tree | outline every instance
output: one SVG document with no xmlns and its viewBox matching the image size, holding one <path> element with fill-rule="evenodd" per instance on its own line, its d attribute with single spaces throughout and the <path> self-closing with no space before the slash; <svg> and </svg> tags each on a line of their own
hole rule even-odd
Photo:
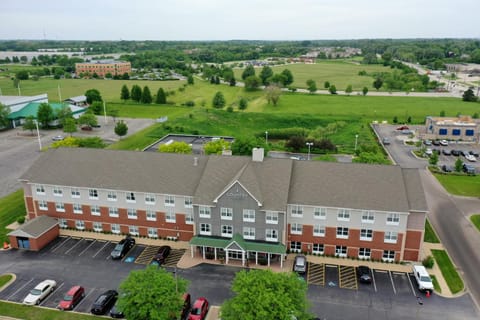
<svg viewBox="0 0 480 320">
<path fill-rule="evenodd" d="M 471 88 L 467 89 L 469 90 L 464 91 L 463 95 L 462 96 L 462 100 L 468 102 L 474 102 L 478 100 L 478 97 L 476 96 Z"/>
<path fill-rule="evenodd" d="M 187 78 L 187 83 L 190 85 L 194 85 L 194 79 L 192 75 L 190 73 Z"/>
<path fill-rule="evenodd" d="M 226 301 L 221 307 L 221 319 L 226 320 L 274 319 L 284 320 L 301 319 L 309 319 L 310 315 L 307 312 L 308 304 L 306 295 L 307 289 L 306 281 L 300 281 L 296 273 L 291 272 L 287 273 L 275 273 L 270 270 L 251 270 L 248 272 L 244 270 L 237 273 L 233 282 L 232 289 L 234 293 L 234 297 Z"/>
<path fill-rule="evenodd" d="M 264 142 L 265 144 L 265 140 L 263 139 L 256 138 L 252 137 L 240 137 L 235 139 L 231 146 L 232 152 L 232 154 L 237 155 L 251 155 L 254 147 L 263 146 L 265 147 Z"/>
<path fill-rule="evenodd" d="M 258 77 L 254 75 L 250 76 L 245 79 L 244 78 L 245 89 L 248 91 L 252 91 L 258 89 L 261 83 L 261 79 Z"/>
<path fill-rule="evenodd" d="M 9 126 L 9 122 L 8 115 L 9 115 L 11 111 L 9 107 L 1 103 L 0 104 L 0 128 L 4 128 Z"/>
<path fill-rule="evenodd" d="M 233 87 L 236 86 L 236 82 L 235 77 L 232 77 L 229 82 L 229 85 Z"/>
<path fill-rule="evenodd" d="M 179 142 L 173 142 L 169 144 L 164 144 L 160 145 L 159 150 L 160 152 L 169 153 L 192 154 L 192 146 L 191 146 L 185 142 L 181 141 Z"/>
<path fill-rule="evenodd" d="M 254 65 L 248 65 L 245 69 L 242 74 L 242 79 L 245 80 L 249 77 L 251 76 L 255 76 L 255 70 L 253 66 Z"/>
<path fill-rule="evenodd" d="M 155 103 L 158 104 L 166 104 L 166 95 L 164 90 L 162 89 L 164 88 L 159 88 L 157 92 Z"/>
<path fill-rule="evenodd" d="M 219 91 L 218 93 L 217 91 L 214 97 L 212 102 L 212 106 L 215 108 L 222 108 L 224 107 L 226 103 L 223 93 Z"/>
<path fill-rule="evenodd" d="M 137 85 L 133 85 L 131 91 L 131 99 L 137 102 L 140 102 L 142 96 L 142 92 L 141 87 Z"/>
<path fill-rule="evenodd" d="M 37 118 L 39 122 L 43 128 L 47 128 L 49 124 L 53 119 L 54 121 L 54 113 L 52 107 L 47 103 L 41 103 L 38 109 L 37 114 Z"/>
<path fill-rule="evenodd" d="M 328 91 L 332 94 L 337 94 L 337 90 L 335 85 L 331 85 L 328 89 Z"/>
<path fill-rule="evenodd" d="M 67 106 L 62 106 L 62 108 L 57 112 L 56 117 L 58 120 L 60 125 L 63 126 L 64 126 L 65 120 L 71 118 L 73 118 L 73 114 L 71 109 Z"/>
<path fill-rule="evenodd" d="M 70 134 L 70 136 L 75 132 L 77 131 L 77 127 L 74 119 L 72 118 L 66 118 L 63 125 L 63 131 L 66 133 Z"/>
<path fill-rule="evenodd" d="M 285 69 L 280 73 L 285 77 L 284 86 L 286 86 L 290 85 L 294 82 L 294 78 L 292 73 L 289 69 Z"/>
<path fill-rule="evenodd" d="M 305 147 L 305 137 L 301 136 L 291 136 L 290 138 L 285 145 L 288 148 L 296 152 Z"/>
<path fill-rule="evenodd" d="M 151 104 L 152 102 L 152 98 L 150 90 L 148 86 L 145 86 L 142 92 L 141 101 L 142 103 L 147 104 Z"/>
<path fill-rule="evenodd" d="M 363 87 L 362 92 L 364 96 L 366 96 L 369 90 L 368 91 L 368 87 Z"/>
<path fill-rule="evenodd" d="M 324 84 L 324 88 L 327 89 L 330 87 L 330 82 L 329 81 L 325 81 Z"/>
<path fill-rule="evenodd" d="M 130 92 L 126 84 L 125 83 L 122 87 L 121 92 L 121 99 L 125 101 L 129 99 L 130 99 Z"/>
<path fill-rule="evenodd" d="M 96 89 L 90 89 L 85 92 L 86 100 L 88 104 L 92 104 L 95 101 L 103 101 L 100 92 Z"/>
<path fill-rule="evenodd" d="M 383 83 L 383 80 L 379 77 L 378 77 L 374 80 L 373 85 L 373 86 L 377 91 L 382 87 Z"/>
<path fill-rule="evenodd" d="M 316 82 L 312 79 L 310 79 L 306 81 L 307 86 L 307 90 L 311 93 L 315 93 L 317 91 L 317 87 Z"/>
<path fill-rule="evenodd" d="M 84 125 L 92 127 L 97 125 L 98 124 L 97 117 L 91 112 L 84 112 L 78 119 L 78 124 L 80 125 Z"/>
<path fill-rule="evenodd" d="M 439 156 L 438 152 L 434 151 L 436 152 L 433 152 L 429 158 L 429 164 L 431 165 L 435 165 L 433 166 L 437 165 L 437 164 L 439 160 Z"/>
<path fill-rule="evenodd" d="M 463 160 L 462 162 L 461 158 L 457 158 L 457 160 L 455 162 L 455 172 L 462 172 L 463 168 Z"/>
<path fill-rule="evenodd" d="M 16 73 L 15 78 L 19 80 L 28 80 L 29 78 L 29 73 L 25 70 L 21 70 Z"/>
<path fill-rule="evenodd" d="M 122 120 L 120 120 L 120 121 L 116 123 L 114 130 L 115 134 L 117 134 L 121 139 L 121 137 L 126 135 L 128 131 L 128 127 L 126 123 Z"/>
<path fill-rule="evenodd" d="M 239 101 L 239 107 L 238 105 L 239 110 L 244 110 L 246 109 L 248 105 L 248 101 L 247 99 L 242 97 Z"/>
<path fill-rule="evenodd" d="M 89 109 L 96 115 L 100 115 L 102 112 L 103 107 L 103 103 L 99 101 L 95 101 L 90 105 Z"/>
<path fill-rule="evenodd" d="M 268 85 L 269 83 L 268 79 L 273 76 L 273 72 L 272 68 L 266 65 L 262 69 L 259 76 L 261 80 L 263 85 Z"/>
<path fill-rule="evenodd" d="M 224 140 L 224 139 L 220 139 L 215 141 L 211 141 L 205 144 L 203 148 L 206 155 L 215 154 L 221 155 L 224 149 L 225 150 L 229 150 L 230 148 L 230 143 Z"/>
<path fill-rule="evenodd" d="M 33 132 L 36 128 L 35 118 L 31 115 L 26 117 L 23 126 L 23 130 L 30 130 L 32 136 L 34 134 Z"/>
<path fill-rule="evenodd" d="M 273 84 L 275 84 L 279 86 L 284 87 L 285 86 L 286 78 L 283 74 L 274 74 L 273 76 L 268 79 L 267 78 L 268 83 Z"/>
<path fill-rule="evenodd" d="M 352 85 L 348 85 L 345 91 L 347 94 L 348 95 L 350 95 L 352 93 L 353 89 L 352 90 Z"/>
<path fill-rule="evenodd" d="M 272 84 L 273 85 L 270 85 L 265 88 L 266 96 L 268 102 L 270 105 L 270 101 L 274 106 L 276 106 L 282 93 L 281 88 L 276 85 Z"/>
<path fill-rule="evenodd" d="M 154 266 L 150 266 L 145 269 L 131 271 L 126 279 L 120 284 L 119 291 L 118 307 L 124 313 L 126 318 L 133 320 L 142 320 L 147 319 L 152 320 L 175 319 L 179 319 L 184 302 L 182 296 L 187 288 L 187 281 L 178 276 L 174 276 L 163 268 L 158 268 Z"/>
</svg>

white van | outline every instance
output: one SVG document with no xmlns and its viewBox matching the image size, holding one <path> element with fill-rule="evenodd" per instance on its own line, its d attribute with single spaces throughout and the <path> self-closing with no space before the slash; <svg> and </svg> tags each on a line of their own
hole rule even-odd
<svg viewBox="0 0 480 320">
<path fill-rule="evenodd" d="M 413 271 L 418 287 L 419 291 L 427 291 L 427 290 L 431 292 L 433 291 L 433 284 L 431 279 L 429 275 L 424 266 L 414 265 L 413 267 Z"/>
</svg>

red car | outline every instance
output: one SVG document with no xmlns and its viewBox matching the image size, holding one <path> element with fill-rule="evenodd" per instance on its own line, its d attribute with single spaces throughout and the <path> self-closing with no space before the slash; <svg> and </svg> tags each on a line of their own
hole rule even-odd
<svg viewBox="0 0 480 320">
<path fill-rule="evenodd" d="M 209 306 L 209 304 L 206 298 L 202 297 L 197 299 L 194 303 L 189 315 L 188 320 L 204 320 L 207 314 Z"/>
<path fill-rule="evenodd" d="M 401 130 L 401 131 L 405 130 L 409 130 L 409 127 L 404 125 L 405 126 L 401 126 L 397 128 L 397 130 Z"/>
<path fill-rule="evenodd" d="M 63 310 L 72 310 L 80 301 L 85 295 L 85 291 L 83 287 L 79 286 L 73 286 L 66 294 L 63 298 L 59 303 L 57 307 L 58 309 Z"/>
</svg>

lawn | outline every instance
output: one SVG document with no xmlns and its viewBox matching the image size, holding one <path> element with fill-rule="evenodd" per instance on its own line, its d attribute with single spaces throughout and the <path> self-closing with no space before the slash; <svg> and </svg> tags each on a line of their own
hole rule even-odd
<svg viewBox="0 0 480 320">
<path fill-rule="evenodd" d="M 0 301 L 0 305 L 1 315 L 13 317 L 17 319 L 42 320 L 91 320 L 97 318 L 98 320 L 98 317 L 92 315 L 73 312 L 66 312 L 52 309 L 42 308 L 34 306 L 29 306 L 13 303 L 8 302 Z"/>
<path fill-rule="evenodd" d="M 479 232 L 480 230 L 480 214 L 475 214 L 471 216 L 470 215 L 470 220 L 474 225 Z"/>
<path fill-rule="evenodd" d="M 24 200 L 23 195 L 23 188 L 15 192 L 8 195 L 0 199 L 0 244 L 4 245 L 3 242 L 8 240 L 6 234 L 12 230 L 6 229 L 6 226 L 16 221 L 20 217 L 25 216 L 26 213 Z"/>
<path fill-rule="evenodd" d="M 463 290 L 464 286 L 463 282 L 456 269 L 445 250 L 437 250 L 433 249 L 432 253 L 440 269 L 442 274 L 445 279 L 450 290 L 454 294 L 455 294 Z"/>
<path fill-rule="evenodd" d="M 455 195 L 475 197 L 480 197 L 480 175 L 473 176 L 461 175 L 451 175 L 435 174 L 435 176 L 438 180 L 448 192 Z"/>
<path fill-rule="evenodd" d="M 3 274 L 5 275 L 0 275 L 0 289 L 14 277 L 10 274 Z"/>
<path fill-rule="evenodd" d="M 429 222 L 428 218 L 426 221 L 425 227 L 424 242 L 435 243 L 440 243 L 440 242 L 433 228 Z"/>
<path fill-rule="evenodd" d="M 439 293 L 443 292 L 441 290 L 441 288 L 435 275 L 431 275 L 430 277 L 431 277 L 434 288 L 434 291 Z"/>
</svg>

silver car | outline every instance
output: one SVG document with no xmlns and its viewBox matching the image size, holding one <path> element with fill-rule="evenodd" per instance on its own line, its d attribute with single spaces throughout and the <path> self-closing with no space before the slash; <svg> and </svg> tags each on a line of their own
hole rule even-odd
<svg viewBox="0 0 480 320">
<path fill-rule="evenodd" d="M 294 260 L 294 272 L 300 273 L 302 274 L 306 272 L 307 266 L 307 260 L 305 256 L 303 255 L 297 255 Z"/>
</svg>

